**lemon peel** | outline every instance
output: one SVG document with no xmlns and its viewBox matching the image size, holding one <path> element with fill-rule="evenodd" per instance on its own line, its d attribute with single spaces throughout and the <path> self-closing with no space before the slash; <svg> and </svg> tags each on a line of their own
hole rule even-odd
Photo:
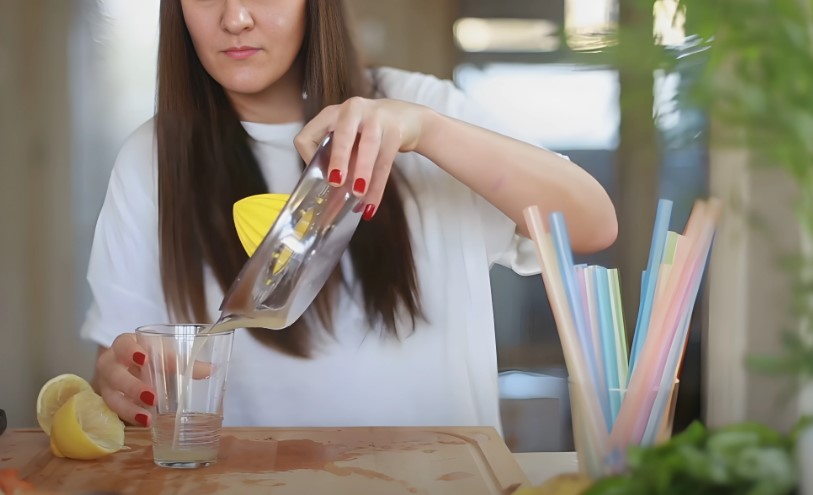
<svg viewBox="0 0 813 495">
<path fill-rule="evenodd" d="M 124 424 L 112 410 L 105 404 L 103 399 L 91 390 L 80 392 L 72 396 L 53 416 L 51 432 L 51 449 L 54 455 L 67 457 L 72 459 L 85 460 L 96 459 L 113 453 L 122 449 L 124 442 Z"/>
<path fill-rule="evenodd" d="M 50 441 L 50 449 L 53 455 L 60 458 L 64 458 L 65 456 L 66 455 L 62 454 L 56 446 L 54 442 L 53 437 Z"/>
<path fill-rule="evenodd" d="M 85 379 L 73 374 L 61 374 L 51 379 L 44 384 L 38 395 L 36 406 L 37 420 L 41 428 L 46 434 L 50 434 L 52 418 L 56 411 L 75 394 L 83 391 L 92 390 L 91 386 Z"/>
</svg>

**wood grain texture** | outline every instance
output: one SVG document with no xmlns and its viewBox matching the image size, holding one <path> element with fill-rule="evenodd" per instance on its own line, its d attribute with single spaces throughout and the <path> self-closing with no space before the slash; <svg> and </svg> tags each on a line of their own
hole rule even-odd
<svg viewBox="0 0 813 495">
<path fill-rule="evenodd" d="M 92 491 L 108 491 L 123 494 L 188 494 L 271 493 L 275 495 L 328 493 L 333 494 L 448 494 L 489 495 L 511 493 L 516 486 L 527 483 L 527 479 L 495 429 L 474 427 L 428 428 L 375 427 L 371 428 L 317 428 L 295 429 L 253 428 L 224 428 L 221 441 L 218 464 L 205 468 L 193 470 L 160 468 L 153 463 L 149 429 L 127 428 L 125 450 L 95 461 L 79 461 L 56 458 L 50 452 L 46 435 L 37 430 L 10 430 L 0 437 L 0 469 L 19 467 L 21 476 L 42 491 L 68 494 Z"/>
</svg>

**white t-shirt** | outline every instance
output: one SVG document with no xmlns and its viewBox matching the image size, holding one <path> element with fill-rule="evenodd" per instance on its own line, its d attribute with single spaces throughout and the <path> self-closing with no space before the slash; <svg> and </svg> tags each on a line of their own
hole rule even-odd
<svg viewBox="0 0 813 495">
<path fill-rule="evenodd" d="M 368 325 L 356 284 L 343 293 L 334 313 L 335 339 L 322 339 L 311 360 L 291 357 L 259 344 L 246 330 L 236 330 L 224 407 L 224 424 L 247 426 L 410 426 L 487 425 L 500 429 L 496 353 L 489 270 L 496 261 L 523 275 L 540 273 L 531 241 L 514 235 L 516 226 L 508 217 L 430 161 L 415 153 L 399 154 L 397 164 L 416 195 L 405 195 L 405 211 L 410 231 L 422 303 L 427 318 L 399 341 Z M 88 275 L 94 299 L 81 332 L 83 337 L 108 347 L 119 333 L 131 332 L 140 325 L 169 322 L 160 281 L 156 173 L 153 126 L 150 120 L 126 141 L 115 163 L 95 233 Z M 378 70 L 379 87 L 387 97 L 419 103 L 456 118 L 505 133 L 501 125 L 446 80 L 387 68 Z M 272 192 L 285 193 L 292 191 L 300 175 L 300 160 L 292 142 L 302 123 L 276 125 L 243 123 L 254 142 L 253 149 Z M 216 319 L 223 292 L 208 271 L 205 283 L 211 318 Z M 342 261 L 346 274 L 350 265 L 346 254 Z"/>
</svg>

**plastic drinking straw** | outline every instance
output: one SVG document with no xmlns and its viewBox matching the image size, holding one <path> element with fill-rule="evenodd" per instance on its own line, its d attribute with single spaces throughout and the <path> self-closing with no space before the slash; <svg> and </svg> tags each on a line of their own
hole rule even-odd
<svg viewBox="0 0 813 495">
<path fill-rule="evenodd" d="M 581 292 L 582 301 L 584 301 L 585 319 L 588 328 L 588 332 L 592 339 L 595 352 L 594 357 L 599 373 L 599 383 L 605 383 L 606 379 L 604 373 L 604 362 L 601 351 L 600 331 L 598 307 L 598 303 L 595 297 L 595 266 L 577 265 L 574 270 Z"/>
<path fill-rule="evenodd" d="M 661 264 L 658 270 L 658 281 L 656 285 L 655 294 L 656 299 L 662 296 L 668 282 L 672 269 L 672 264 Z"/>
<path fill-rule="evenodd" d="M 580 471 L 585 472 L 591 477 L 599 477 L 607 474 L 606 458 L 603 453 L 602 449 L 606 448 L 606 444 L 601 444 L 586 431 L 589 427 L 585 418 L 585 412 L 586 406 L 581 402 L 583 393 L 576 389 L 582 386 L 575 382 L 570 382 L 571 408 L 572 423 L 573 436 L 577 452 L 578 462 Z"/>
<path fill-rule="evenodd" d="M 631 352 L 630 365 L 631 374 L 634 371 L 640 353 L 648 332 L 658 272 L 657 268 L 660 264 L 663 254 L 663 250 L 670 221 L 673 202 L 669 200 L 661 199 L 658 204 L 654 225 L 645 280 L 642 286 L 639 309 L 639 314 L 636 323 Z"/>
<path fill-rule="evenodd" d="M 643 307 L 642 303 L 644 294 L 643 290 L 646 285 L 648 278 L 648 272 L 646 269 L 642 271 L 641 278 L 641 285 L 642 291 L 640 295 L 641 297 L 638 308 L 637 316 L 635 321 L 637 326 L 642 319 Z M 628 361 L 628 365 L 627 386 L 629 385 L 629 381 L 631 377 L 632 353 L 633 346 L 635 345 L 635 336 L 637 333 L 633 328 L 633 341 L 630 347 L 630 358 Z"/>
<path fill-rule="evenodd" d="M 630 346 L 630 355 L 629 366 L 631 372 L 632 358 L 632 351 L 635 345 L 636 335 L 639 335 L 637 331 L 638 326 L 642 320 L 643 308 L 644 289 L 646 286 L 648 278 L 648 271 L 644 269 L 641 275 L 641 290 L 637 314 L 635 321 L 636 326 L 633 330 L 633 340 Z M 630 378 L 628 375 L 628 380 Z"/>
<path fill-rule="evenodd" d="M 687 226 L 688 249 L 677 251 L 673 270 L 675 275 L 668 280 L 662 296 L 655 301 L 647 340 L 644 344 L 639 368 L 632 373 L 627 397 L 622 407 L 611 438 L 611 444 L 623 448 L 630 444 L 639 442 L 643 433 L 642 417 L 647 417 L 651 413 L 652 393 L 663 372 L 664 360 L 660 359 L 660 350 L 671 345 L 674 336 L 669 332 L 675 328 L 667 326 L 668 313 L 678 306 L 677 295 L 682 294 L 687 278 L 686 269 L 692 256 L 697 250 L 697 238 L 689 233 L 689 224 Z M 702 203 L 698 203 L 693 210 L 690 220 L 690 224 L 696 225 L 698 216 L 703 216 L 705 208 Z"/>
<path fill-rule="evenodd" d="M 625 389 L 628 381 L 628 353 L 625 326 L 620 286 L 620 278 L 618 269 L 609 269 L 608 273 L 609 287 L 613 317 L 613 330 L 615 343 L 616 363 L 618 371 L 619 384 L 623 384 Z"/>
<path fill-rule="evenodd" d="M 690 323 L 697 295 L 709 254 L 714 234 L 714 224 L 705 227 L 711 230 L 711 236 L 704 238 L 705 245 L 698 263 L 691 267 L 691 279 L 688 296 L 684 302 L 679 320 L 678 332 L 669 350 L 664 371 L 658 389 L 654 404 L 643 435 L 642 443 L 651 445 L 655 441 L 663 416 L 670 401 L 670 391 L 677 377 L 679 366 L 685 352 Z M 713 215 L 710 220 L 714 221 Z"/>
<path fill-rule="evenodd" d="M 542 271 L 542 277 L 555 319 L 569 374 L 571 380 L 580 385 L 576 387 L 576 399 L 581 401 L 580 415 L 585 416 L 582 424 L 585 428 L 585 436 L 593 440 L 584 454 L 595 459 L 604 459 L 608 443 L 608 432 L 605 427 L 595 388 L 587 369 L 572 318 L 556 258 L 556 253 L 552 237 L 547 233 L 544 222 L 537 206 L 531 206 L 523 209 L 523 215 L 532 238 L 535 244 Z"/>
<path fill-rule="evenodd" d="M 585 356 L 591 356 L 596 354 L 591 338 L 587 333 L 582 306 L 583 302 L 579 296 L 578 288 L 575 281 L 572 250 L 564 217 L 561 212 L 551 212 L 549 219 L 550 233 L 553 239 L 558 261 L 559 270 L 570 307 L 573 322 L 582 347 L 585 351 Z M 587 370 L 591 379 L 590 383 L 595 387 L 602 412 L 608 419 L 610 412 L 608 394 L 605 387 L 600 386 L 601 382 L 597 363 L 591 359 L 586 359 Z"/>
<path fill-rule="evenodd" d="M 688 342 L 689 327 L 703 276 L 710 256 L 716 228 L 722 209 L 721 203 L 712 200 L 708 209 L 709 220 L 710 224 L 706 224 L 703 238 L 705 243 L 697 264 L 692 267 L 692 276 L 690 286 L 691 296 L 684 305 L 678 329 L 680 337 L 676 339 L 669 351 L 669 355 L 661 383 L 661 388 L 666 382 L 671 386 L 677 379 L 685 356 Z M 669 396 L 661 397 L 663 390 L 659 389 L 653 409 L 663 412 L 669 402 Z M 677 236 L 677 245 L 679 249 L 686 239 L 682 236 Z M 656 429 L 652 435 L 657 435 L 658 429 Z"/>
<path fill-rule="evenodd" d="M 650 445 L 654 442 L 660 428 L 664 413 L 669 400 L 670 391 L 677 377 L 677 369 L 681 355 L 685 349 L 685 344 L 688 333 L 689 325 L 696 295 L 696 291 L 702 278 L 702 267 L 690 267 L 692 274 L 689 290 L 689 295 L 694 290 L 695 294 L 682 301 L 682 307 L 676 334 L 668 352 L 664 369 L 655 396 L 652 410 L 646 424 L 642 440 L 643 445 Z M 662 388 L 666 386 L 666 391 Z"/>
<path fill-rule="evenodd" d="M 677 247 L 678 239 L 683 237 L 682 235 L 672 231 L 667 232 L 667 237 L 664 251 L 663 256 L 661 263 L 672 264 L 674 261 L 675 254 Z"/>
<path fill-rule="evenodd" d="M 663 255 L 662 263 L 659 268 L 660 272 L 658 278 L 655 293 L 656 298 L 660 296 L 665 288 L 667 282 L 671 273 L 678 242 L 683 236 L 670 231 L 667 235 L 667 239 Z"/>
<path fill-rule="evenodd" d="M 720 209 L 719 201 L 713 200 L 708 204 L 698 201 L 693 209 L 687 229 L 686 235 L 690 242 L 685 256 L 682 249 L 677 252 L 673 271 L 663 297 L 656 306 L 650 325 L 651 337 L 645 344 L 641 364 L 645 368 L 639 373 L 634 373 L 631 382 L 638 380 L 636 388 L 631 384 L 629 394 L 635 394 L 635 399 L 630 402 L 636 406 L 624 420 L 622 429 L 612 437 L 612 441 L 631 442 L 640 442 L 645 426 L 646 419 L 651 412 L 654 400 L 652 392 L 663 375 L 668 353 L 679 325 L 681 316 L 686 304 L 693 304 L 697 292 L 690 293 L 693 270 L 708 254 Z"/>
<path fill-rule="evenodd" d="M 615 340 L 611 301 L 609 290 L 609 281 L 606 267 L 598 266 L 596 270 L 596 298 L 598 302 L 602 355 L 604 360 L 604 369 L 610 407 L 610 420 L 607 429 L 611 429 L 620 408 L 621 400 L 620 393 L 616 391 L 620 389 L 620 385 L 615 355 Z"/>
<path fill-rule="evenodd" d="M 662 425 L 667 405 L 670 399 L 671 391 L 676 379 L 675 374 L 668 372 L 673 368 L 677 369 L 677 362 L 682 349 L 684 348 L 683 343 L 687 337 L 691 314 L 691 311 L 684 313 L 681 319 L 680 326 L 670 349 L 665 368 L 658 386 L 653 405 L 652 410 L 648 418 L 641 442 L 642 445 L 654 445 L 656 437 Z"/>
<path fill-rule="evenodd" d="M 631 371 L 630 382 L 626 396 L 611 434 L 611 447 L 623 449 L 632 441 L 636 422 L 640 414 L 649 414 L 645 401 L 646 396 L 654 388 L 655 382 L 661 375 L 665 362 L 656 360 L 660 354 L 658 350 L 670 343 L 673 337 L 666 328 L 667 313 L 678 309 L 674 302 L 681 289 L 687 285 L 686 267 L 689 260 L 697 257 L 701 247 L 696 234 L 698 223 L 703 223 L 706 208 L 704 201 L 697 201 L 692 211 L 686 230 L 686 236 L 689 241 L 688 248 L 677 251 L 672 269 L 674 274 L 668 281 L 663 296 L 655 301 L 649 325 L 648 335 L 642 347 L 639 369 Z"/>
</svg>

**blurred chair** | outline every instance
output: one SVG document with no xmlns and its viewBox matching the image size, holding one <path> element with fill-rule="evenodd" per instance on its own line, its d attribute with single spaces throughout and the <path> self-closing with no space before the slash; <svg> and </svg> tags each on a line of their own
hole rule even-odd
<svg viewBox="0 0 813 495">
<path fill-rule="evenodd" d="M 511 452 L 553 452 L 574 450 L 571 422 L 569 396 L 566 370 L 561 368 L 549 368 L 536 371 L 509 370 L 499 373 L 500 406 L 504 438 Z"/>
</svg>

